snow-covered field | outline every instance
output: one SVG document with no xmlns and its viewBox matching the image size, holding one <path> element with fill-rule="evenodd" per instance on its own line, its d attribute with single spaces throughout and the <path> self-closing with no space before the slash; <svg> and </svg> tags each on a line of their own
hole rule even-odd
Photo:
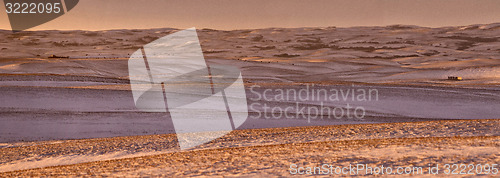
<svg viewBox="0 0 500 178">
<path fill-rule="evenodd" d="M 0 29 L 0 172 L 61 165 L 77 164 L 72 167 L 57 167 L 30 172 L 17 172 L 6 175 L 65 175 L 49 172 L 70 169 L 69 175 L 79 175 L 78 170 L 95 170 L 86 166 L 101 166 L 102 160 L 115 160 L 110 166 L 130 161 L 132 157 L 149 160 L 146 167 L 128 167 L 123 175 L 219 175 L 194 172 L 174 174 L 171 169 L 155 167 L 149 164 L 168 165 L 181 168 L 180 163 L 160 164 L 158 158 L 147 156 L 160 154 L 159 159 L 166 155 L 175 154 L 188 161 L 193 154 L 204 153 L 206 159 L 225 158 L 225 154 L 233 153 L 238 155 L 236 159 L 243 159 L 247 156 L 265 156 L 266 152 L 280 145 L 294 156 L 302 149 L 330 149 L 332 141 L 347 140 L 361 151 L 345 149 L 341 152 L 321 152 L 325 154 L 343 154 L 342 163 L 364 159 L 368 162 L 379 159 L 378 163 L 392 162 L 388 156 L 395 150 L 399 152 L 397 161 L 409 164 L 443 155 L 451 157 L 458 155 L 461 150 L 471 153 L 461 160 L 498 161 L 498 136 L 500 109 L 500 24 L 431 28 L 399 25 L 383 27 L 319 28 L 279 28 L 225 31 L 208 29 L 197 30 L 208 65 L 220 64 L 238 67 L 242 73 L 249 105 L 249 119 L 232 134 L 194 150 L 179 153 L 172 123 L 166 114 L 140 112 L 135 108 L 128 78 L 127 57 L 143 45 L 179 30 L 166 29 L 90 31 L 28 31 L 15 33 Z M 300 100 L 296 98 L 279 100 L 280 90 L 302 90 L 307 88 L 316 90 L 357 91 L 377 90 L 377 100 L 360 100 L 357 96 L 336 100 L 328 98 Z M 365 110 L 363 118 L 319 119 L 327 113 L 320 113 L 320 118 L 311 119 L 311 112 L 291 119 L 276 110 L 268 110 L 264 106 L 285 110 L 289 114 L 299 116 L 300 107 L 312 108 L 331 107 L 345 108 L 348 104 L 354 107 L 361 107 Z M 288 175 L 262 169 L 276 163 L 269 160 L 262 166 L 248 160 L 249 167 L 240 166 L 233 169 L 250 169 L 242 175 Z M 373 139 L 380 139 L 389 146 L 370 152 L 371 147 L 355 141 L 362 140 L 377 145 Z M 433 137 L 437 139 L 413 151 L 414 146 L 428 141 L 412 140 L 421 137 Z M 393 144 L 393 137 L 410 141 L 408 145 Z M 426 152 L 423 156 L 416 153 L 427 147 L 442 152 Z M 456 140 L 457 144 L 445 144 L 444 151 L 435 145 Z M 104 166 L 98 175 L 110 175 L 111 171 Z M 464 77 L 463 81 L 446 80 L 448 76 Z M 405 159 L 405 153 L 416 155 L 415 159 Z M 305 158 L 318 158 L 320 155 L 306 154 Z M 470 144 L 476 140 L 488 146 Z M 204 165 L 194 164 L 201 172 Z M 438 121 L 436 120 L 462 119 L 458 121 Z M 69 58 L 47 58 L 52 55 Z M 245 154 L 256 149 L 256 154 Z M 222 152 L 214 156 L 213 150 Z M 303 126 L 327 126 L 320 128 Z M 457 147 L 461 142 L 467 146 Z M 232 147 L 242 147 L 235 151 Z M 310 95 L 299 95 L 306 98 Z"/>
</svg>

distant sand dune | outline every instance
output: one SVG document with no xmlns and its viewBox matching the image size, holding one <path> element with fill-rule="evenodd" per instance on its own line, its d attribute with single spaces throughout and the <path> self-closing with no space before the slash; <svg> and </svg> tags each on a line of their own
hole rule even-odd
<svg viewBox="0 0 500 178">
<path fill-rule="evenodd" d="M 224 31 L 208 29 L 197 30 L 206 59 L 226 59 L 225 63 L 242 67 L 249 66 L 285 67 L 293 71 L 299 70 L 314 75 L 316 70 L 330 70 L 331 76 L 324 79 L 337 81 L 375 83 L 387 83 L 461 85 L 499 84 L 500 46 L 500 29 L 497 24 L 475 25 L 455 27 L 431 28 L 412 26 L 362 27 L 340 28 L 276 28 Z M 165 29 L 88 31 L 28 31 L 16 33 L 0 29 L 1 59 L 29 59 L 16 62 L 0 63 L 0 73 L 46 73 L 103 76 L 126 77 L 126 59 L 141 46 L 164 36 L 178 31 L 178 29 L 164 28 Z M 455 82 L 444 81 L 448 75 L 457 75 L 463 77 L 465 81 Z M 264 76 L 274 75 L 272 72 L 260 73 L 249 70 L 254 75 L 260 75 L 256 80 L 262 80 Z M 68 56 L 72 59 L 59 59 L 45 60 L 49 55 Z M 270 79 L 271 82 L 287 82 L 291 79 Z M 345 72 L 356 71 L 348 76 L 342 76 Z M 92 63 L 82 59 L 92 59 Z M 324 69 L 325 65 L 332 67 Z"/>
</svg>

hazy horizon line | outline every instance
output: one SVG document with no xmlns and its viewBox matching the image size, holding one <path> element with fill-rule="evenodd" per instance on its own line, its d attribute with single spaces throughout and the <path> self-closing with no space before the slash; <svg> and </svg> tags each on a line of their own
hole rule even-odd
<svg viewBox="0 0 500 178">
<path fill-rule="evenodd" d="M 403 24 L 381 25 L 370 25 L 362 26 L 364 25 L 350 26 L 313 26 L 291 27 L 277 27 L 255 28 L 249 28 L 233 29 L 227 30 L 229 29 L 220 29 L 203 27 L 203 28 L 194 27 L 199 30 L 203 30 L 208 29 L 206 30 L 227 31 L 249 30 L 272 29 L 288 29 L 311 28 L 351 28 L 374 27 L 380 27 L 403 26 L 409 26 L 419 28 L 429 28 L 434 29 L 454 27 L 463 27 L 479 25 L 485 25 L 500 24 L 500 20 L 499 22 L 487 23 L 478 23 L 465 25 L 447 26 L 443 26 L 435 27 L 425 26 L 410 24 Z M 92 31 L 96 32 L 101 31 L 126 30 L 141 30 L 164 29 L 172 29 L 177 30 L 186 29 L 188 28 L 173 27 L 156 27 L 154 28 L 117 28 L 105 29 L 95 30 L 75 29 L 71 30 L 65 29 L 60 30 L 56 29 L 36 30 L 24 30 L 19 32 L 27 32 L 48 31 Z M 0 29 L 2 31 L 13 31 L 10 29 Z M 189 27 L 189 28 L 193 28 L 193 27 Z"/>
</svg>

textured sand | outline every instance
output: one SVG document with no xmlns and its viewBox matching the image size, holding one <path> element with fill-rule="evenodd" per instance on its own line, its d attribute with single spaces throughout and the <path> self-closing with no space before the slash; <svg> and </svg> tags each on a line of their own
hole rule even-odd
<svg viewBox="0 0 500 178">
<path fill-rule="evenodd" d="M 21 143 L 6 145 L 0 149 L 2 176 L 79 176 L 86 175 L 159 176 L 234 175 L 265 175 L 288 176 L 290 164 L 302 164 L 315 166 L 325 163 L 340 165 L 363 163 L 374 165 L 425 166 L 430 163 L 435 164 L 455 163 L 496 164 L 500 162 L 500 124 L 499 120 L 452 120 L 450 121 L 436 121 L 401 123 L 304 127 L 247 130 L 239 130 L 209 143 L 188 151 L 179 151 L 173 135 L 159 135 L 95 139 Z M 8 169 L 20 168 L 29 165 L 46 168 L 3 172 Z"/>
</svg>

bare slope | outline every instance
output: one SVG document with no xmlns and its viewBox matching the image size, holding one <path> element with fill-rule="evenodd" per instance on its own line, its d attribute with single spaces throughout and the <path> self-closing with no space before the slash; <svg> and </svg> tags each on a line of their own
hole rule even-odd
<svg viewBox="0 0 500 178">
<path fill-rule="evenodd" d="M 432 28 L 399 25 L 383 27 L 319 28 L 279 28 L 225 31 L 204 29 L 198 31 L 199 36 L 205 56 L 209 59 L 225 59 L 247 61 L 247 63 L 230 63 L 242 67 L 245 73 L 249 74 L 249 78 L 259 81 L 269 76 L 284 74 L 300 74 L 305 73 L 320 77 L 314 78 L 277 78 L 270 80 L 274 82 L 311 80 L 318 81 L 339 81 L 379 83 L 472 84 L 498 84 L 500 73 L 500 40 L 500 24 L 495 24 L 454 27 Z M 127 78 L 126 69 L 126 60 L 130 54 L 145 44 L 178 30 L 167 28 L 164 29 L 92 31 L 30 31 L 15 33 L 8 31 L 0 31 L 0 58 L 8 60 L 0 60 L 0 73 L 46 73 L 109 76 Z M 444 80 L 449 75 L 465 77 L 466 81 L 452 82 Z M 68 56 L 71 59 L 46 59 L 49 55 Z M 99 60 L 76 60 L 82 59 L 99 58 Z M 9 60 L 22 58 L 25 60 Z"/>
</svg>

